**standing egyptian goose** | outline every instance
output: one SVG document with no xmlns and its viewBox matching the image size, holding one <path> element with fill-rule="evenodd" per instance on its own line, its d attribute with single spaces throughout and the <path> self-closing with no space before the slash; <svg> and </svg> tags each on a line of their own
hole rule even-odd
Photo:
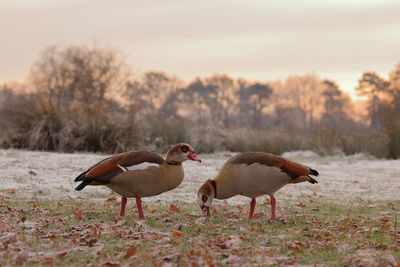
<svg viewBox="0 0 400 267">
<path fill-rule="evenodd" d="M 271 200 L 271 220 L 275 219 L 275 212 L 276 200 L 273 194 L 287 184 L 303 182 L 307 181 L 313 184 L 318 182 L 308 175 L 318 175 L 317 171 L 305 166 L 273 154 L 258 152 L 239 153 L 226 161 L 214 180 L 207 180 L 199 189 L 197 195 L 197 202 L 203 211 L 204 215 L 209 216 L 209 208 L 214 198 L 219 199 L 226 199 L 238 195 L 246 196 L 251 198 L 249 218 L 253 217 L 257 197 L 266 194 L 270 196 Z"/>
<path fill-rule="evenodd" d="M 179 143 L 168 150 L 165 159 L 159 155 L 155 153 L 147 151 L 138 151 L 128 152 L 112 156 L 101 161 L 91 167 L 76 178 L 74 182 L 82 182 L 74 189 L 79 191 L 88 185 L 103 185 L 108 187 L 113 191 L 123 196 L 121 202 L 120 216 L 124 216 L 127 198 L 132 197 L 136 198 L 136 202 L 139 218 L 144 218 L 141 202 L 141 198 L 154 196 L 171 190 L 179 186 L 184 178 L 184 171 L 182 166 L 182 162 L 188 159 L 195 161 L 202 162 L 195 153 L 193 148 L 189 144 Z"/>
</svg>

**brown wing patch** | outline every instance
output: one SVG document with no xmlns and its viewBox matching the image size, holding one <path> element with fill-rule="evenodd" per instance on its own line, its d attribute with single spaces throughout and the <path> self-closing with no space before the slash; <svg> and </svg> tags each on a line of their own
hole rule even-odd
<svg viewBox="0 0 400 267">
<path fill-rule="evenodd" d="M 231 159 L 230 164 L 247 164 L 245 165 L 260 164 L 265 165 L 271 167 L 275 167 L 280 168 L 283 172 L 287 173 L 290 177 L 295 178 L 300 176 L 309 174 L 310 170 L 309 168 L 295 162 L 286 159 L 279 156 L 267 153 L 259 152 L 246 152 L 248 153 L 243 153 L 236 156 Z"/>
<path fill-rule="evenodd" d="M 95 181 L 91 181 L 90 185 L 105 185 L 108 183 L 104 183 L 100 182 L 93 180 Z"/>
<path fill-rule="evenodd" d="M 115 164 L 108 161 L 104 161 L 98 164 L 88 172 L 85 176 L 87 178 L 98 178 L 107 175 L 120 168 Z"/>
<path fill-rule="evenodd" d="M 293 178 L 296 178 L 300 176 L 307 175 L 309 174 L 309 168 L 295 162 L 284 159 L 285 161 L 283 165 L 281 167 L 282 171 L 286 172 L 289 175 Z"/>
<path fill-rule="evenodd" d="M 119 166 L 127 167 L 139 164 L 145 162 L 161 164 L 164 160 L 162 157 L 154 153 L 146 151 L 133 151 L 135 152 L 130 152 L 119 154 L 109 158 L 104 159 L 92 167 L 85 175 L 84 180 L 90 180 L 92 185 L 99 185 L 106 184 L 110 183 L 112 178 L 118 174 L 122 172 L 122 170 Z"/>
</svg>

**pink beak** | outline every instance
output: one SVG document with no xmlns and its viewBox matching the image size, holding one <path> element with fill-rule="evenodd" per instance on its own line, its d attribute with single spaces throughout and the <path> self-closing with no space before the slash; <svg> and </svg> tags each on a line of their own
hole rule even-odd
<svg viewBox="0 0 400 267">
<path fill-rule="evenodd" d="M 201 161 L 194 152 L 190 152 L 188 155 L 188 158 L 194 161 L 201 162 Z"/>
</svg>

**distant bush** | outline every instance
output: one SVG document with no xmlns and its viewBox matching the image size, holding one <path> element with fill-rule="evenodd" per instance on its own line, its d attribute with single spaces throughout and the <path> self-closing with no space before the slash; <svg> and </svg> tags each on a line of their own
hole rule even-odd
<svg viewBox="0 0 400 267">
<path fill-rule="evenodd" d="M 242 128 L 228 131 L 226 131 L 224 142 L 226 148 L 231 151 L 262 151 L 277 154 L 281 154 L 287 151 L 308 149 L 309 145 L 308 144 L 310 140 L 302 138 L 300 135 L 293 134 L 292 132 L 285 131 L 279 128 L 266 130 L 246 129 Z"/>
<path fill-rule="evenodd" d="M 69 152 L 78 150 L 83 151 L 99 151 L 111 153 L 124 151 L 134 148 L 139 142 L 140 133 L 134 121 L 127 115 L 122 113 L 108 112 L 100 112 L 96 114 L 71 111 L 67 113 L 62 112 L 49 106 L 44 105 L 40 95 L 25 95 L 22 97 L 17 95 L 12 104 L 2 108 L 0 113 L 10 118 L 6 130 L 2 133 L 3 141 L 3 147 L 7 147 L 24 148 L 36 150 L 63 151 Z"/>
<path fill-rule="evenodd" d="M 216 74 L 205 78 L 197 78 L 187 84 L 177 77 L 157 71 L 152 71 L 134 75 L 132 70 L 117 51 L 106 48 L 79 46 L 46 48 L 33 65 L 27 83 L 0 87 L 0 146 L 40 150 L 63 151 L 100 151 L 106 153 L 115 153 L 135 149 L 148 149 L 163 152 L 175 143 L 190 142 L 198 152 L 209 153 L 223 150 L 236 151 L 263 151 L 277 154 L 297 150 L 312 150 L 321 155 L 365 153 L 379 157 L 400 158 L 400 63 L 387 80 L 372 72 L 364 73 L 359 81 L 358 92 L 368 99 L 364 114 L 360 113 L 349 95 L 343 92 L 334 81 L 323 79 L 314 74 L 290 76 L 285 80 L 273 82 L 258 82 L 232 78 L 227 75 Z"/>
<path fill-rule="evenodd" d="M 212 153 L 217 151 L 228 150 L 224 144 L 225 138 L 224 132 L 229 131 L 228 129 L 222 129 L 214 127 L 206 126 L 197 126 L 192 123 L 190 127 L 190 139 L 193 146 L 201 153 Z"/>
<path fill-rule="evenodd" d="M 167 117 L 157 113 L 158 114 L 148 114 L 138 121 L 142 129 L 144 140 L 148 144 L 154 144 L 160 148 L 165 148 L 172 144 L 183 142 L 190 142 L 190 137 L 185 123 L 183 119 L 179 118 Z"/>
</svg>

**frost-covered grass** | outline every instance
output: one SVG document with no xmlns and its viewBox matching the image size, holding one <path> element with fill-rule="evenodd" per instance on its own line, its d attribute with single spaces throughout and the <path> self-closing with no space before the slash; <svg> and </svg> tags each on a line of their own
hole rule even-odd
<svg viewBox="0 0 400 267">
<path fill-rule="evenodd" d="M 378 266 L 393 265 L 400 260 L 399 246 L 400 242 L 400 175 L 400 161 L 378 160 L 364 155 L 320 157 L 311 152 L 290 152 L 284 156 L 315 168 L 320 172 L 317 185 L 306 183 L 286 186 L 276 194 L 278 220 L 270 223 L 268 219 L 270 211 L 268 198 L 258 198 L 255 220 L 247 219 L 249 199 L 240 196 L 224 201 L 215 200 L 210 218 L 203 218 L 200 211 L 194 202 L 196 190 L 205 179 L 212 178 L 223 163 L 233 153 L 219 153 L 201 156 L 203 163 L 185 162 L 185 179 L 179 188 L 156 197 L 143 199 L 146 220 L 138 220 L 133 200 L 128 201 L 127 216 L 124 220 L 118 217 L 119 199 L 106 188 L 89 186 L 80 192 L 75 192 L 73 180 L 77 174 L 108 155 L 82 154 L 63 154 L 14 150 L 0 150 L 0 165 L 2 169 L 0 192 L 0 265 L 43 264 L 71 266 L 93 265 L 98 266 L 178 264 L 184 266 L 192 264 L 200 266 L 209 265 L 269 265 L 314 264 L 362 266 L 374 264 Z"/>
<path fill-rule="evenodd" d="M 286 186 L 277 193 L 278 205 L 281 201 L 290 199 L 300 201 L 306 196 L 312 195 L 316 201 L 333 201 L 343 203 L 360 200 L 364 201 L 393 200 L 400 200 L 400 160 L 380 160 L 360 154 L 345 157 L 341 156 L 321 157 L 311 152 L 286 152 L 283 156 L 309 166 L 319 171 L 320 175 L 317 179 L 319 183 L 315 185 L 305 183 Z M 110 197 L 111 193 L 109 189 L 102 187 L 87 187 L 81 192 L 73 191 L 76 185 L 73 181 L 75 177 L 91 165 L 108 156 L 96 154 L 68 154 L 14 150 L 0 150 L 1 181 L 0 192 L 16 191 L 15 198 L 34 198 L 98 200 Z M 212 154 L 201 155 L 202 163 L 188 161 L 184 163 L 185 177 L 183 182 L 177 189 L 153 198 L 144 199 L 145 202 L 152 202 L 167 201 L 171 203 L 175 201 L 181 201 L 191 203 L 195 200 L 195 194 L 199 186 L 208 178 L 213 178 L 226 159 L 234 153 L 216 153 Z M 229 200 L 229 203 L 247 203 L 248 199 L 239 196 Z"/>
</svg>

